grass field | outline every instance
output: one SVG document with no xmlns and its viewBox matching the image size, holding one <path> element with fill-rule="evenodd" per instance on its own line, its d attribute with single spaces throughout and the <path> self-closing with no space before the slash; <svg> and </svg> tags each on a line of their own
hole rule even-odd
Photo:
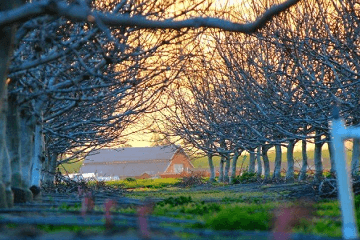
<svg viewBox="0 0 360 240">
<path fill-rule="evenodd" d="M 290 192 L 287 188 L 279 188 L 275 191 L 269 190 L 277 184 L 268 184 L 258 188 L 248 185 L 221 185 L 215 183 L 205 188 L 197 188 L 195 191 L 192 187 L 180 188 L 176 186 L 177 179 L 168 179 L 166 184 L 160 179 L 148 180 L 131 180 L 131 185 L 136 188 L 125 193 L 125 197 L 140 199 L 146 201 L 150 199 L 158 199 L 157 203 L 153 206 L 152 215 L 184 219 L 198 220 L 199 223 L 187 225 L 187 228 L 201 229 L 224 230 L 267 231 L 275 231 L 283 226 L 278 225 L 283 214 L 287 214 L 294 217 L 281 223 L 287 225 L 288 233 L 296 233 L 320 235 L 327 237 L 341 237 L 341 214 L 338 201 L 335 199 L 324 199 L 316 202 L 310 201 L 300 201 L 287 197 Z M 360 222 L 360 195 L 355 198 L 356 214 L 359 224 Z M 136 207 L 130 207 L 123 209 L 117 209 L 121 212 L 136 214 L 137 210 Z M 120 182 L 105 183 L 114 187 L 118 186 L 124 186 L 124 181 Z M 150 185 L 159 187 L 145 190 L 143 187 Z M 190 236 L 180 236 L 181 239 L 186 239 Z M 290 186 L 297 186 L 297 183 L 287 185 Z"/>
<path fill-rule="evenodd" d="M 255 183 L 230 185 L 226 184 L 212 183 L 178 186 L 179 181 L 184 184 L 185 179 L 146 179 L 138 180 L 129 178 L 126 180 L 101 183 L 89 181 L 88 186 L 96 197 L 94 208 L 95 212 L 89 211 L 85 214 L 81 212 L 90 203 L 81 198 L 89 195 L 77 196 L 70 201 L 61 194 L 59 196 L 63 204 L 52 205 L 51 210 L 42 212 L 36 219 L 41 219 L 45 216 L 50 220 L 54 218 L 50 215 L 56 213 L 56 219 L 65 215 L 67 219 L 74 219 L 74 223 L 62 224 L 41 223 L 33 226 L 47 233 L 54 234 L 74 233 L 83 236 L 90 236 L 90 234 L 108 234 L 113 233 L 125 235 L 133 231 L 138 231 L 138 221 L 133 225 L 125 225 L 146 215 L 149 226 L 156 223 L 155 228 L 148 233 L 152 235 L 152 239 L 157 239 L 155 234 L 162 232 L 172 239 L 196 239 L 200 236 L 204 239 L 281 239 L 260 237 L 273 232 L 291 234 L 295 233 L 317 235 L 313 237 L 305 236 L 296 239 L 328 239 L 330 237 L 341 237 L 341 214 L 338 201 L 333 198 L 326 199 L 313 196 L 317 193 L 308 183 L 298 182 L 287 184 L 281 183 L 259 184 Z M 115 197 L 120 204 L 112 207 L 107 216 L 105 213 L 106 201 Z M 360 195 L 355 197 L 356 215 L 359 228 L 360 218 Z M 111 214 L 112 217 L 111 223 L 122 224 L 123 230 L 119 231 L 119 227 L 106 223 L 105 218 Z M 21 226 L 17 223 L 10 223 L 5 226 L 18 232 Z M 121 204 L 122 200 L 142 202 L 143 206 L 135 204 Z M 314 190 L 314 195 L 299 199 L 302 194 Z M 53 193 L 48 200 L 53 203 L 57 195 Z M 252 238 L 242 237 L 248 231 L 252 232 Z M 226 231 L 230 235 L 222 236 L 223 232 L 216 231 Z M 211 232 L 211 237 L 200 234 Z M 14 220 L 5 214 L 3 218 Z M 15 212 L 17 219 L 21 212 Z M 98 184 L 97 188 L 93 188 L 93 184 Z M 30 216 L 27 211 L 23 216 Z M 122 190 L 120 196 L 117 190 Z M 295 197 L 293 193 L 298 193 Z M 90 222 L 93 227 L 89 227 Z M 50 237 L 46 239 L 54 239 Z"/>
<path fill-rule="evenodd" d="M 61 164 L 58 168 L 62 174 L 71 173 L 78 173 L 80 169 L 83 162 L 84 161 L 71 161 L 73 162 Z"/>
</svg>

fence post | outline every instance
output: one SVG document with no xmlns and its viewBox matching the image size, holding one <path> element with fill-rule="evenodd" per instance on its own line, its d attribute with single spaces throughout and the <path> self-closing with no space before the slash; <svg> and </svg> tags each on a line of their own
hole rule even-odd
<svg viewBox="0 0 360 240">
<path fill-rule="evenodd" d="M 354 200 L 351 182 L 350 181 L 350 173 L 347 166 L 344 149 L 344 145 L 343 140 L 350 137 L 348 132 L 340 118 L 337 118 L 332 121 L 331 126 L 331 135 L 332 139 L 331 143 L 334 150 L 335 167 L 338 192 L 338 196 L 340 204 L 342 217 L 342 233 L 344 239 L 354 239 L 358 237 L 355 215 L 354 210 Z M 360 135 L 357 137 L 360 138 Z"/>
</svg>

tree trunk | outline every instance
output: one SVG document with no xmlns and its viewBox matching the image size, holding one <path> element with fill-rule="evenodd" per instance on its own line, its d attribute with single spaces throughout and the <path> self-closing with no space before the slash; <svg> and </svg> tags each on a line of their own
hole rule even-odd
<svg viewBox="0 0 360 240">
<path fill-rule="evenodd" d="M 218 182 L 223 182 L 224 180 L 224 163 L 225 161 L 223 156 L 221 156 L 219 168 L 219 175 Z"/>
<path fill-rule="evenodd" d="M 241 152 L 235 151 L 235 152 L 232 159 L 231 174 L 230 180 L 229 180 L 231 184 L 233 181 L 236 177 L 236 169 L 237 161 L 239 157 L 241 154 Z"/>
<path fill-rule="evenodd" d="M 17 100 L 15 96 L 9 96 L 8 100 L 8 104 L 7 123 L 8 121 L 6 132 L 6 138 L 7 145 L 11 166 L 11 187 L 21 189 L 22 187 L 22 179 L 20 157 L 21 159 L 20 150 L 21 145 L 20 142 L 20 123 L 18 105 Z"/>
<path fill-rule="evenodd" d="M 35 126 L 34 141 L 34 146 L 32 158 L 31 179 L 31 186 L 34 186 L 40 188 L 40 183 L 42 171 L 42 167 L 43 149 L 43 141 L 41 125 L 38 122 Z"/>
<path fill-rule="evenodd" d="M 230 158 L 229 154 L 226 154 L 225 159 L 225 165 L 224 178 L 224 182 L 229 183 L 229 178 L 230 162 Z"/>
<path fill-rule="evenodd" d="M 360 144 L 360 139 L 354 139 L 353 142 L 352 162 L 351 163 L 351 173 L 353 177 L 356 176 L 359 170 L 359 164 L 360 148 L 359 150 Z"/>
<path fill-rule="evenodd" d="M 4 160 L 3 165 L 2 171 L 3 171 L 2 177 L 5 188 L 5 192 L 7 204 L 7 207 L 12 207 L 13 205 L 13 193 L 11 187 L 11 167 L 9 154 L 6 145 L 3 157 Z"/>
<path fill-rule="evenodd" d="M 261 147 L 260 145 L 257 149 L 256 159 L 257 161 L 257 178 L 261 178 L 262 174 L 262 169 L 261 154 Z"/>
<path fill-rule="evenodd" d="M 274 180 L 279 180 L 281 177 L 281 170 L 282 154 L 281 145 L 275 145 L 276 154 L 275 159 L 275 163 L 273 177 Z"/>
<path fill-rule="evenodd" d="M 48 186 L 53 186 L 54 184 L 54 178 L 56 171 L 57 163 L 57 159 L 58 155 L 53 153 L 48 153 L 48 157 L 45 171 L 43 179 L 43 183 L 45 183 L 47 187 Z"/>
<path fill-rule="evenodd" d="M 287 149 L 287 164 L 286 181 L 289 182 L 294 182 L 294 159 L 293 155 L 295 144 L 295 140 L 290 140 Z"/>
<path fill-rule="evenodd" d="M 6 110 L 5 106 L 6 100 L 2 98 L 6 98 L 6 94 L 4 95 L 0 95 L 1 102 L 2 106 L 0 110 L 0 162 L 0 208 L 7 208 L 8 206 L 6 198 L 6 194 L 4 181 L 3 176 L 4 171 L 3 169 L 5 164 L 8 164 L 4 161 L 7 160 L 6 154 Z M 1 69 L 1 65 L 0 63 L 0 67 Z M 0 38 L 1 40 L 1 35 Z"/>
<path fill-rule="evenodd" d="M 252 148 L 249 152 L 250 156 L 249 163 L 249 173 L 255 173 L 255 162 L 256 158 L 255 153 L 253 149 Z"/>
<path fill-rule="evenodd" d="M 322 180 L 323 169 L 322 160 L 322 147 L 321 138 L 322 137 L 319 136 L 315 137 L 315 143 L 314 156 L 315 172 L 315 176 L 314 180 L 317 182 Z"/>
<path fill-rule="evenodd" d="M 34 138 L 35 121 L 33 116 L 27 116 L 24 114 L 29 113 L 25 110 L 22 110 L 20 116 L 21 141 L 21 163 L 22 183 L 25 190 L 25 195 L 26 201 L 31 201 L 33 198 L 33 193 L 29 190 L 31 185 L 31 162 L 33 154 Z"/>
<path fill-rule="evenodd" d="M 7 141 L 8 141 L 6 132 L 7 124 L 6 120 L 7 122 L 8 102 L 6 98 L 3 102 L 2 108 L 4 111 L 4 116 L 1 116 L 1 121 L 3 130 L 2 130 L 4 134 L 3 138 L 2 147 L 2 157 L 1 161 L 2 161 L 1 175 L 3 187 L 0 189 L 4 188 L 4 193 L 5 200 L 6 202 L 4 206 L 7 207 L 12 207 L 13 205 L 13 194 L 11 188 L 11 169 L 10 158 L 8 150 Z M 7 91 L 5 88 L 5 93 L 4 97 L 8 96 L 7 95 Z"/>
<path fill-rule="evenodd" d="M 307 144 L 306 140 L 302 140 L 302 167 L 300 171 L 299 178 L 300 181 L 305 180 L 306 180 L 307 174 L 308 163 L 307 158 Z"/>
<path fill-rule="evenodd" d="M 262 146 L 262 152 L 261 150 L 262 157 L 264 164 L 264 177 L 265 181 L 269 181 L 270 179 L 270 166 L 269 162 L 268 153 L 269 147 L 267 146 Z"/>
<path fill-rule="evenodd" d="M 328 144 L 328 148 L 330 160 L 331 167 L 330 168 L 330 174 L 333 176 L 335 176 L 336 171 L 335 170 L 335 165 L 334 152 L 331 142 L 330 138 L 327 143 Z"/>
<path fill-rule="evenodd" d="M 15 27 L 11 26 L 5 26 L 2 28 L 0 28 L 0 57 L 1 61 L 0 68 L 0 158 L 0 208 L 10 207 L 12 204 L 11 202 L 9 207 L 7 203 L 6 196 L 6 187 L 8 190 L 9 187 L 4 185 L 5 178 L 3 178 L 4 174 L 6 179 L 9 175 L 10 177 L 11 172 L 5 173 L 3 168 L 11 165 L 8 163 L 9 159 L 7 156 L 6 143 L 6 125 L 7 109 L 6 105 L 7 95 L 6 86 L 8 67 L 10 60 L 13 48 L 13 44 L 15 29 Z M 0 5 L 0 11 L 3 11 L 11 9 L 14 7 L 14 1 L 2 1 Z"/>
<path fill-rule="evenodd" d="M 11 169 L 11 187 L 13 194 L 13 201 L 16 203 L 23 203 L 32 200 L 32 195 L 29 189 L 25 189 L 23 181 L 22 171 L 21 164 L 21 131 L 20 122 L 19 109 L 17 100 L 16 96 L 13 95 L 8 97 L 8 107 L 7 120 L 6 139 L 9 158 Z"/>
<path fill-rule="evenodd" d="M 210 171 L 210 177 L 209 181 L 212 182 L 216 181 L 215 180 L 215 171 L 212 157 L 214 156 L 210 153 L 207 154 L 208 160 Z"/>
</svg>

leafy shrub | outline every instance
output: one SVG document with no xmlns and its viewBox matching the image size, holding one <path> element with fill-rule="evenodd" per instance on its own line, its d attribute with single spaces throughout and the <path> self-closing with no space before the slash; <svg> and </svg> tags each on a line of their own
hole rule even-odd
<svg viewBox="0 0 360 240">
<path fill-rule="evenodd" d="M 271 215 L 264 209 L 248 210 L 238 206 L 232 208 L 227 208 L 212 216 L 210 216 L 206 222 L 206 226 L 211 228 L 215 230 L 239 230 L 237 229 L 246 230 L 269 230 Z"/>
<path fill-rule="evenodd" d="M 158 179 L 138 179 L 135 181 L 119 180 L 106 182 L 106 185 L 111 186 L 120 186 L 124 188 L 152 188 L 156 189 L 175 185 L 180 181 L 176 178 L 162 178 Z"/>
<path fill-rule="evenodd" d="M 257 173 L 255 172 L 256 173 L 251 173 L 247 171 L 245 171 L 241 174 L 243 175 L 236 176 L 232 181 L 233 184 L 243 183 L 247 183 L 256 182 L 257 180 Z"/>
<path fill-rule="evenodd" d="M 183 206 L 180 212 L 185 213 L 200 215 L 208 214 L 210 213 L 219 212 L 221 208 L 221 207 L 219 204 L 215 203 L 206 204 L 203 202 L 199 203 L 193 203 L 186 205 L 188 206 Z"/>
<path fill-rule="evenodd" d="M 127 177 L 129 178 L 124 179 L 129 182 L 133 182 L 137 180 L 136 179 L 131 177 Z"/>
<path fill-rule="evenodd" d="M 173 207 L 186 204 L 193 202 L 190 195 L 189 197 L 182 196 L 178 197 L 175 197 L 177 198 L 171 197 L 167 198 L 162 201 L 157 203 L 157 205 L 162 206 L 166 205 L 167 204 L 171 205 Z"/>
</svg>

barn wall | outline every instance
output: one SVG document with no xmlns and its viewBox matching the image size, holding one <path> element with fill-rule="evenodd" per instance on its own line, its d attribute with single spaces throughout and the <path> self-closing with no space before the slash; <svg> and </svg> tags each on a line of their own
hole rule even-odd
<svg viewBox="0 0 360 240">
<path fill-rule="evenodd" d="M 193 167 L 189 159 L 185 154 L 181 152 L 176 152 L 173 157 L 169 167 L 167 169 L 165 173 L 166 174 L 175 174 L 174 167 L 175 164 L 183 164 L 184 169 L 185 173 L 187 171 L 189 171 L 194 168 Z"/>
</svg>

